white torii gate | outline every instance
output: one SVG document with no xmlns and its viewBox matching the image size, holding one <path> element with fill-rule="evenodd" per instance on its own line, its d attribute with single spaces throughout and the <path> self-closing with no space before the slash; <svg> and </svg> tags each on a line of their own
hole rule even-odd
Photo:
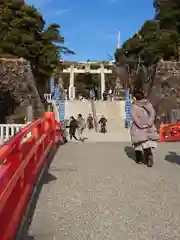
<svg viewBox="0 0 180 240">
<path fill-rule="evenodd" d="M 105 74 L 112 74 L 112 70 L 111 69 L 107 69 L 105 68 L 103 63 L 100 63 L 100 68 L 98 69 L 91 69 L 90 66 L 91 63 L 86 63 L 85 68 L 86 69 L 79 69 L 74 66 L 74 64 L 72 64 L 69 68 L 63 69 L 63 73 L 68 73 L 70 74 L 69 91 L 69 99 L 75 99 L 75 88 L 74 75 L 77 74 L 84 73 L 96 74 L 100 74 L 101 78 L 101 97 L 103 100 L 103 94 L 105 90 Z"/>
</svg>

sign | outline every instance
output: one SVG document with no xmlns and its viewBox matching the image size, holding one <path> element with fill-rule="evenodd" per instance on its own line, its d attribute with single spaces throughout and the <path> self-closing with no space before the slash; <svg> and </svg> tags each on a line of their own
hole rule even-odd
<svg viewBox="0 0 180 240">
<path fill-rule="evenodd" d="M 53 78 L 51 78 L 50 83 L 50 90 L 52 95 L 56 94 L 55 93 L 55 83 Z"/>
<path fill-rule="evenodd" d="M 65 119 L 65 101 L 64 100 L 60 100 L 59 103 L 59 115 L 60 121 L 64 121 Z"/>
<path fill-rule="evenodd" d="M 60 121 L 64 121 L 65 119 L 65 101 L 60 99 L 64 97 L 61 94 L 60 90 L 58 86 L 55 86 L 54 81 L 53 77 L 52 79 L 51 77 L 50 83 L 51 93 L 47 94 L 49 93 L 44 94 L 44 96 L 47 102 L 52 104 L 54 105 L 56 110 L 55 111 L 55 115 L 57 116 L 57 120 Z M 55 102 L 55 106 L 54 104 Z"/>
<path fill-rule="evenodd" d="M 132 106 L 131 99 L 129 91 L 129 89 L 125 89 L 125 126 L 128 127 L 129 127 L 130 124 L 132 119 Z"/>
<path fill-rule="evenodd" d="M 54 98 L 56 102 L 57 106 L 59 104 L 60 98 L 60 91 L 58 87 L 56 87 L 55 90 Z"/>
<path fill-rule="evenodd" d="M 132 115 L 131 110 L 132 110 L 131 107 L 131 101 L 129 100 L 130 101 L 126 101 L 125 104 L 125 109 L 126 117 L 126 121 L 130 122 L 131 120 L 131 113 Z"/>
</svg>

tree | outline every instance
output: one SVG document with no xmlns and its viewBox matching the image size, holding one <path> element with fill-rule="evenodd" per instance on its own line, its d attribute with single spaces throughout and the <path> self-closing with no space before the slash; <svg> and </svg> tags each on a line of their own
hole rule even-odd
<svg viewBox="0 0 180 240">
<path fill-rule="evenodd" d="M 159 22 L 160 26 L 160 28 L 164 29 L 168 29 L 173 30 L 171 29 L 178 31 L 179 34 L 180 32 L 180 1 L 176 0 L 166 1 L 168 0 L 154 0 L 155 15 L 155 19 Z"/>
<path fill-rule="evenodd" d="M 173 0 L 169 1 L 165 0 L 155 0 L 154 2 L 155 12 L 155 16 L 154 20 L 149 20 L 145 22 L 141 28 L 133 37 L 129 39 L 123 44 L 122 49 L 126 54 L 128 58 L 133 59 L 137 59 L 141 58 L 143 61 L 145 66 L 150 66 L 160 60 L 158 59 L 171 60 L 171 59 L 175 60 L 179 58 L 180 42 L 180 0 Z M 116 50 L 115 56 L 117 60 L 118 54 Z"/>
<path fill-rule="evenodd" d="M 115 56 L 117 66 L 119 63 L 119 59 L 122 59 L 122 52 L 128 59 L 132 68 L 131 75 L 133 88 L 135 87 L 144 89 L 157 111 L 163 112 L 169 111 L 170 107 L 175 107 L 179 106 L 180 98 L 179 99 L 180 94 L 179 75 L 174 75 L 175 71 L 173 70 L 179 68 L 179 64 L 175 62 L 180 59 L 180 0 L 154 0 L 155 15 L 153 20 L 146 21 L 138 32 L 124 43 L 121 49 L 116 50 Z M 172 63 L 168 63 L 164 64 L 163 60 L 176 60 Z M 137 65 L 138 61 L 140 64 Z"/>
<path fill-rule="evenodd" d="M 38 90 L 42 101 L 44 100 L 44 92 L 47 91 L 47 85 L 51 76 L 56 72 L 55 70 L 60 68 L 60 59 L 62 54 L 67 53 L 74 53 L 64 46 L 64 39 L 61 35 L 60 30 L 60 26 L 56 24 L 52 24 L 46 27 L 45 26 L 45 20 L 39 11 L 33 6 L 27 4 L 22 0 L 0 0 L 0 56 L 11 56 L 21 58 L 21 57 L 29 61 L 30 63 L 36 84 Z M 4 117 L 13 113 L 15 108 L 19 105 L 16 98 L 13 94 L 13 90 L 9 88 L 9 90 L 2 88 L 0 95 L 0 102 L 1 122 L 3 122 L 5 118 Z M 2 83 L 3 86 L 3 79 L 1 79 Z"/>
<path fill-rule="evenodd" d="M 13 55 L 24 58 L 30 61 L 34 76 L 36 80 L 38 86 L 46 84 L 47 80 L 51 77 L 56 67 L 60 65 L 60 58 L 62 53 L 73 53 L 63 46 L 64 42 L 64 38 L 60 35 L 60 26 L 56 24 L 52 24 L 45 28 L 45 21 L 42 16 L 35 7 L 25 4 L 23 0 L 1 0 L 0 3 L 0 55 L 8 54 Z"/>
</svg>

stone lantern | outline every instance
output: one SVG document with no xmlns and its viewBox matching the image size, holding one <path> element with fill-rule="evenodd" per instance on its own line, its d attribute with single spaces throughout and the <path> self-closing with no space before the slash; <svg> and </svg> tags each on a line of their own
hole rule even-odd
<svg viewBox="0 0 180 240">
<path fill-rule="evenodd" d="M 126 67 L 127 66 L 120 65 L 118 67 L 117 65 L 115 69 L 116 77 L 114 93 L 114 99 L 116 100 L 120 100 L 124 99 L 124 88 L 126 87 L 128 80 L 128 73 Z"/>
</svg>

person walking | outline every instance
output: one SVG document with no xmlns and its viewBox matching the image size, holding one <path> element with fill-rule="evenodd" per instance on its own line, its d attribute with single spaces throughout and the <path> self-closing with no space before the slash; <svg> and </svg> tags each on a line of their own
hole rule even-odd
<svg viewBox="0 0 180 240">
<path fill-rule="evenodd" d="M 78 114 L 77 123 L 78 123 L 78 127 L 79 137 L 80 141 L 83 141 L 84 142 L 83 134 L 84 128 L 85 130 L 86 125 L 85 121 L 82 115 L 83 114 Z"/>
<path fill-rule="evenodd" d="M 136 163 L 144 162 L 148 167 L 152 167 L 153 165 L 153 154 L 152 149 L 157 147 L 157 142 L 159 138 L 154 122 L 155 120 L 155 111 L 152 105 L 149 101 L 150 100 L 145 99 L 144 93 L 142 90 L 138 90 L 133 93 L 134 100 L 132 104 L 132 125 L 130 130 L 132 145 L 134 146 L 136 159 Z"/>
<path fill-rule="evenodd" d="M 112 89 L 110 88 L 108 92 L 109 97 L 109 101 L 112 101 Z"/>
<path fill-rule="evenodd" d="M 90 113 L 87 119 L 87 124 L 88 130 L 92 130 L 94 126 L 93 125 L 93 118 L 91 114 Z"/>
<path fill-rule="evenodd" d="M 100 129 L 100 133 L 105 133 L 103 134 L 107 133 L 107 125 L 106 127 L 107 123 L 107 120 L 104 116 L 103 114 L 100 120 L 99 119 Z"/>
<path fill-rule="evenodd" d="M 90 89 L 89 94 L 89 96 L 90 100 L 94 100 L 95 98 L 95 94 L 93 89 Z"/>
<path fill-rule="evenodd" d="M 98 90 L 96 86 L 94 89 L 95 101 L 99 100 L 98 99 Z"/>
<path fill-rule="evenodd" d="M 78 126 L 78 124 L 75 118 L 73 116 L 70 118 L 69 131 L 70 140 L 72 140 L 72 138 L 73 138 L 78 141 L 78 140 L 75 134 L 76 134 L 76 130 Z"/>
</svg>

